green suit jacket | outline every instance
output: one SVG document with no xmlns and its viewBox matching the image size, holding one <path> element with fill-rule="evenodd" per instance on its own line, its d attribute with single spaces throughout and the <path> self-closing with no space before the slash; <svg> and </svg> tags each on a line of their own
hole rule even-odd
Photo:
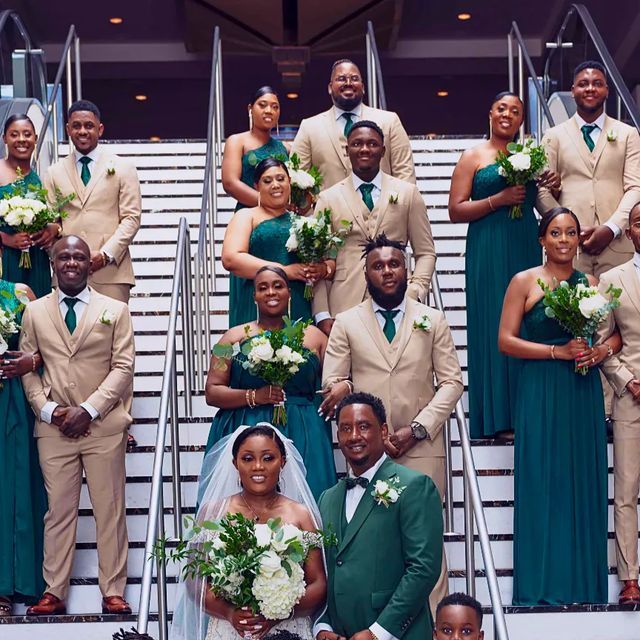
<svg viewBox="0 0 640 640">
<path fill-rule="evenodd" d="M 367 488 L 350 523 L 346 524 L 345 513 L 346 484 L 344 480 L 322 494 L 319 503 L 324 529 L 331 527 L 338 537 L 338 545 L 326 548 L 328 580 L 327 607 L 318 622 L 331 625 L 334 631 L 347 638 L 376 622 L 396 637 L 411 640 L 424 640 L 432 635 L 432 620 L 427 606 L 429 595 L 440 575 L 443 540 L 442 506 L 438 491 L 430 478 L 386 459 Z M 376 480 L 387 480 L 398 477 L 400 487 L 405 487 L 397 501 L 387 507 L 375 501 L 373 495 Z"/>
</svg>

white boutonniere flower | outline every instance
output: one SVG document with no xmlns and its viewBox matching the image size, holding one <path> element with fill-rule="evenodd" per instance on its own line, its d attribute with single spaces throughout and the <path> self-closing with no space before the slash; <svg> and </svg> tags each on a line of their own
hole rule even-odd
<svg viewBox="0 0 640 640">
<path fill-rule="evenodd" d="M 395 192 L 391 192 L 389 196 L 389 204 L 397 204 L 398 202 L 399 195 L 398 193 L 394 191 Z"/>
<path fill-rule="evenodd" d="M 26 306 L 30 301 L 29 296 L 28 298 L 26 290 L 15 288 L 14 292 L 17 298 L 21 304 Z"/>
<path fill-rule="evenodd" d="M 413 329 L 417 330 L 421 330 L 426 332 L 430 332 L 432 327 L 431 319 L 425 314 L 413 321 Z"/>
<path fill-rule="evenodd" d="M 388 508 L 390 504 L 397 502 L 400 495 L 406 487 L 400 485 L 399 479 L 396 477 L 392 477 L 387 481 L 379 480 L 375 483 L 373 492 L 371 494 L 378 505 L 382 505 Z"/>
<path fill-rule="evenodd" d="M 102 313 L 99 319 L 100 323 L 107 325 L 111 325 L 115 321 L 116 317 L 115 313 L 105 309 Z"/>
<path fill-rule="evenodd" d="M 109 160 L 107 164 L 106 172 L 108 176 L 112 176 L 115 175 L 116 171 L 114 164 L 112 160 Z"/>
<path fill-rule="evenodd" d="M 617 131 L 613 130 L 615 129 L 609 129 L 606 134 L 608 143 L 609 142 L 614 142 L 617 140 L 618 136 Z"/>
</svg>

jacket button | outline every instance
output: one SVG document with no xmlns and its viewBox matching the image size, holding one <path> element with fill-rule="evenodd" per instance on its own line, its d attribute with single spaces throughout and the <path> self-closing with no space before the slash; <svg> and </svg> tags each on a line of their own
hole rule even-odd
<svg viewBox="0 0 640 640">
<path fill-rule="evenodd" d="M 341 560 L 339 560 L 336 562 L 337 566 L 341 566 L 343 565 L 343 561 Z"/>
<path fill-rule="evenodd" d="M 72 381 L 69 385 L 70 388 L 75 388 L 76 386 L 77 385 L 73 382 Z"/>
</svg>

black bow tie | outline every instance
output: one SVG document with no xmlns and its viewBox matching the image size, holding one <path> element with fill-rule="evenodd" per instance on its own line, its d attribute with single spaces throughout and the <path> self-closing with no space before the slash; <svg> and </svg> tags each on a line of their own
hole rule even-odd
<svg viewBox="0 0 640 640">
<path fill-rule="evenodd" d="M 363 477 L 351 478 L 353 477 L 345 477 L 346 486 L 347 490 L 353 489 L 357 486 L 359 486 L 366 489 L 369 483 L 367 479 Z"/>
</svg>

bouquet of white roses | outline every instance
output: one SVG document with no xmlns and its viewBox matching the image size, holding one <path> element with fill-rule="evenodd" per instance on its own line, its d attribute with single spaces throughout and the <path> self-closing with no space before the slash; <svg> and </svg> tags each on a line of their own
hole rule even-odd
<svg viewBox="0 0 640 640">
<path fill-rule="evenodd" d="M 16 318 L 16 314 L 0 308 L 0 356 L 4 354 L 8 349 L 8 341 L 10 337 L 18 333 L 20 328 Z M 3 384 L 0 380 L 0 389 L 3 389 Z"/>
<path fill-rule="evenodd" d="M 303 345 L 305 329 L 311 322 L 298 320 L 293 323 L 286 315 L 283 319 L 285 326 L 279 330 L 261 331 L 258 335 L 250 337 L 240 345 L 236 344 L 216 344 L 213 349 L 213 355 L 220 359 L 218 366 L 226 366 L 224 360 L 238 359 L 240 352 L 245 356 L 245 360 L 239 360 L 244 368 L 254 375 L 263 379 L 268 384 L 283 387 L 299 371 L 300 365 L 306 361 L 308 356 Z M 273 421 L 277 426 L 286 424 L 286 414 L 284 402 L 274 405 Z M 247 326 L 244 331 L 249 332 Z"/>
<path fill-rule="evenodd" d="M 308 171 L 300 168 L 300 160 L 296 153 L 293 153 L 287 162 L 287 167 L 291 181 L 291 202 L 300 210 L 306 210 L 315 200 L 320 191 L 322 185 L 323 179 L 318 169 L 315 165 L 311 165 Z"/>
<path fill-rule="evenodd" d="M 301 261 L 305 263 L 320 262 L 328 258 L 335 259 L 340 248 L 344 245 L 345 239 L 351 227 L 350 222 L 341 219 L 340 226 L 336 232 L 332 231 L 331 216 L 331 210 L 327 208 L 321 211 L 317 211 L 311 216 L 298 216 L 293 221 L 288 239 L 285 246 L 288 251 L 297 253 Z M 307 281 L 304 291 L 304 297 L 308 300 L 313 299 L 313 283 Z"/>
<path fill-rule="evenodd" d="M 605 293 L 608 299 L 599 292 L 597 287 L 589 286 L 579 283 L 572 287 L 567 281 L 562 281 L 553 289 L 540 279 L 536 280 L 544 293 L 543 300 L 546 316 L 554 319 L 574 338 L 584 338 L 591 347 L 593 336 L 599 325 L 611 311 L 620 305 L 619 298 L 621 294 L 621 289 L 610 286 Z M 588 367 L 576 367 L 576 372 L 586 375 Z"/>
<path fill-rule="evenodd" d="M 512 186 L 519 185 L 526 185 L 529 181 L 534 180 L 538 177 L 545 167 L 547 160 L 544 148 L 536 145 L 533 139 L 528 139 L 523 143 L 510 142 L 507 146 L 507 153 L 499 151 L 496 158 L 499 174 L 504 177 L 508 185 Z M 522 218 L 521 204 L 511 206 L 510 215 L 511 219 Z"/>
<path fill-rule="evenodd" d="M 227 515 L 219 521 L 205 521 L 198 524 L 190 518 L 186 519 L 188 525 L 192 524 L 191 536 L 188 540 L 180 541 L 175 549 L 167 553 L 163 542 L 156 546 L 155 554 L 164 560 L 185 561 L 182 572 L 185 579 L 205 579 L 213 593 L 236 607 L 250 607 L 254 613 L 259 613 L 269 620 L 281 620 L 289 617 L 294 607 L 305 593 L 306 585 L 302 566 L 310 550 L 333 541 L 321 532 L 304 531 L 293 525 L 282 523 L 281 519 L 271 519 L 265 524 L 258 524 L 239 513 Z"/>
<path fill-rule="evenodd" d="M 23 232 L 33 234 L 43 230 L 48 224 L 53 223 L 67 215 L 62 209 L 66 204 L 75 198 L 75 193 L 65 197 L 57 190 L 57 198 L 54 206 L 49 205 L 47 201 L 47 190 L 39 186 L 33 185 L 26 186 L 18 168 L 18 177 L 13 188 L 4 195 L 4 199 L 0 200 L 0 220 L 17 232 Z M 19 268 L 31 269 L 31 261 L 29 249 L 23 249 L 19 262 Z"/>
</svg>

